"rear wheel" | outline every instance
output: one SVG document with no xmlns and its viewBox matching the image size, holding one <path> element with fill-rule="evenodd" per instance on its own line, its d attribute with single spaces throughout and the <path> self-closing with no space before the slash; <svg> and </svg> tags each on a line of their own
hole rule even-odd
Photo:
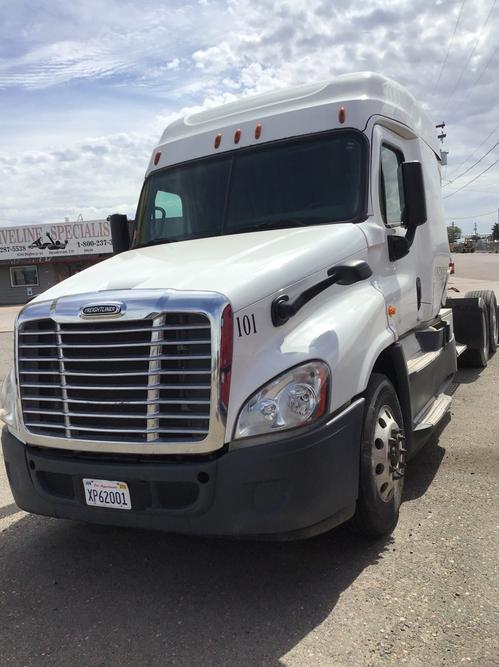
<svg viewBox="0 0 499 667">
<path fill-rule="evenodd" d="M 352 521 L 354 527 L 368 537 L 379 537 L 392 531 L 397 524 L 402 496 L 406 459 L 405 440 L 402 415 L 396 392 L 390 381 L 383 375 L 374 373 L 371 377 L 365 395 L 365 407 L 361 446 L 359 489 L 356 511 Z"/>
<path fill-rule="evenodd" d="M 479 331 L 478 333 L 477 331 L 478 341 L 474 347 L 469 347 L 459 358 L 459 366 L 477 368 L 485 368 L 487 365 L 489 354 L 489 329 L 487 313 L 485 305 L 482 302 L 480 308 Z"/>
<path fill-rule="evenodd" d="M 492 290 L 479 290 L 475 291 L 466 292 L 465 297 L 470 297 L 474 298 L 481 297 L 484 301 L 487 313 L 488 325 L 488 336 L 489 350 L 490 356 L 496 352 L 498 346 L 499 332 L 499 321 L 497 315 L 497 302 L 495 292 Z"/>
</svg>

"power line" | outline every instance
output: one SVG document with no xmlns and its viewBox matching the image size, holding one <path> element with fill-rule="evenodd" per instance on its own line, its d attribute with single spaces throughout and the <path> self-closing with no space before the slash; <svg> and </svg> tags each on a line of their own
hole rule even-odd
<svg viewBox="0 0 499 667">
<path fill-rule="evenodd" d="M 499 127 L 498 123 L 491 132 L 487 136 L 472 152 L 468 157 L 456 166 L 455 169 L 456 170 L 470 160 L 476 153 L 488 140 L 495 132 Z"/>
<path fill-rule="evenodd" d="M 483 75 L 488 68 L 499 48 L 499 44 L 492 53 L 484 68 L 481 71 L 474 83 L 474 85 L 477 85 L 481 79 Z"/>
<path fill-rule="evenodd" d="M 474 182 L 484 174 L 487 172 L 499 162 L 499 157 L 498 159 L 472 179 L 456 190 L 443 198 L 444 199 L 446 199 L 452 196 Z"/>
<path fill-rule="evenodd" d="M 489 195 L 497 195 L 497 189 L 490 190 L 478 189 L 474 188 L 470 188 L 469 187 L 468 192 L 472 192 L 477 193 Z"/>
<path fill-rule="evenodd" d="M 439 75 L 435 84 L 432 92 L 434 93 L 441 79 L 441 77 L 448 59 L 449 54 L 453 43 L 462 14 L 464 5 L 466 0 L 463 0 L 459 11 L 457 19 L 455 24 L 453 33 L 449 42 L 447 50 L 443 61 L 440 70 Z"/>
<path fill-rule="evenodd" d="M 446 187 L 463 176 L 470 171 L 477 165 L 488 155 L 499 145 L 499 141 L 498 141 L 478 160 L 469 167 L 463 172 L 454 178 L 449 180 L 443 187 Z"/>
<path fill-rule="evenodd" d="M 471 216 L 459 217 L 455 217 L 449 218 L 447 219 L 452 221 L 452 220 L 456 221 L 472 219 L 481 217 L 485 217 L 491 215 L 496 215 L 497 213 L 497 209 L 493 209 L 495 210 L 485 213 L 475 214 L 469 215 Z"/>
<path fill-rule="evenodd" d="M 484 31 L 490 19 L 492 12 L 495 7 L 497 0 L 494 0 L 486 19 L 481 29 L 478 37 L 475 41 L 473 48 L 470 53 L 466 61 L 464 66 L 461 71 L 456 83 L 450 95 L 447 99 L 445 104 L 447 105 L 451 100 L 454 95 L 460 84 L 464 74 L 467 69 L 470 62 L 476 50 L 481 38 Z"/>
</svg>

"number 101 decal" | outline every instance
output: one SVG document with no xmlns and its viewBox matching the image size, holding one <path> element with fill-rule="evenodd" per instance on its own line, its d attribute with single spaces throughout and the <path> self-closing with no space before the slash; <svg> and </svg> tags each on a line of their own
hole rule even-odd
<svg viewBox="0 0 499 667">
<path fill-rule="evenodd" d="M 245 315 L 242 317 L 236 317 L 236 321 L 238 333 L 238 337 L 247 336 L 257 333 L 256 323 L 254 314 L 249 315 Z"/>
</svg>

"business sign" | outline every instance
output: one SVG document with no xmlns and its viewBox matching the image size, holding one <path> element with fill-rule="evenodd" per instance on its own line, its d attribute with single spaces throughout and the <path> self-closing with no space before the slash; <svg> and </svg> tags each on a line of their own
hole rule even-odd
<svg viewBox="0 0 499 667">
<path fill-rule="evenodd" d="M 113 253 L 110 225 L 107 220 L 94 220 L 89 222 L 81 221 L 63 223 L 13 227 L 0 227 L 0 261 L 27 259 L 40 259 L 48 261 L 57 257 L 76 256 Z"/>
</svg>

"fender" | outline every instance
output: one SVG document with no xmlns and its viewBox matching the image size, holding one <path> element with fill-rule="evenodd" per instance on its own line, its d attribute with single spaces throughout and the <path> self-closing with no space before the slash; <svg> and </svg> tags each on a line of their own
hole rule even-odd
<svg viewBox="0 0 499 667">
<path fill-rule="evenodd" d="M 234 313 L 234 347 L 231 390 L 227 420 L 226 438 L 230 439 L 238 413 L 244 403 L 253 393 L 270 380 L 292 367 L 313 359 L 325 360 L 331 370 L 331 386 L 329 412 L 333 413 L 363 392 L 366 387 L 375 362 L 384 350 L 394 343 L 394 332 L 389 328 L 384 297 L 368 279 L 350 286 L 333 285 L 304 306 L 300 311 L 283 326 L 274 328 L 271 319 L 271 304 L 275 294 Z"/>
<path fill-rule="evenodd" d="M 398 341 L 383 350 L 373 365 L 372 372 L 384 374 L 392 383 L 397 393 L 404 421 L 406 441 L 408 452 L 408 458 L 410 458 L 413 447 L 413 418 L 408 370 L 402 346 Z"/>
</svg>

